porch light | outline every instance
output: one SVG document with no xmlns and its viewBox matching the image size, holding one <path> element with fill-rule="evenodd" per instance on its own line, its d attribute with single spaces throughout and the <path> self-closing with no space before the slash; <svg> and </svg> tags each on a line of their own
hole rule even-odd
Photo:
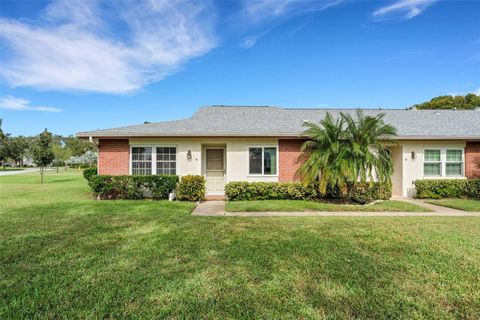
<svg viewBox="0 0 480 320">
<path fill-rule="evenodd" d="M 412 160 L 416 159 L 416 153 L 417 152 L 413 151 L 411 153 L 411 158 Z"/>
<path fill-rule="evenodd" d="M 187 160 L 191 161 L 190 160 L 192 159 L 192 155 L 191 150 L 188 150 L 187 155 Z"/>
</svg>

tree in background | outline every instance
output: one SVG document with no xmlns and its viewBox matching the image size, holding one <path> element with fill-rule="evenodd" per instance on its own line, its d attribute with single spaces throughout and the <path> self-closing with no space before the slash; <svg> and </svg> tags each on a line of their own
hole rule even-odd
<svg viewBox="0 0 480 320">
<path fill-rule="evenodd" d="M 391 175 L 393 171 L 393 163 L 390 152 L 385 144 L 391 143 L 396 135 L 396 130 L 393 126 L 386 124 L 383 119 L 384 113 L 376 116 L 366 116 L 359 109 L 354 117 L 348 114 L 341 113 L 339 118 L 334 120 L 331 114 L 327 112 L 326 116 L 319 124 L 307 123 L 304 133 L 309 138 L 301 147 L 302 154 L 299 159 L 302 163 L 297 172 L 305 184 L 319 181 L 319 192 L 324 195 L 328 188 L 336 188 L 349 198 L 357 182 L 372 182 L 376 179 L 381 183 L 391 183 Z"/>
<path fill-rule="evenodd" d="M 71 155 L 76 157 L 84 155 L 87 151 L 95 151 L 95 146 L 94 148 L 93 144 L 88 141 L 79 139 L 73 136 L 64 137 L 65 145 L 70 151 Z"/>
<path fill-rule="evenodd" d="M 41 178 L 40 183 L 43 184 L 43 177 L 45 169 L 48 165 L 50 165 L 55 158 L 52 148 L 52 134 L 46 129 L 41 133 L 39 134 L 35 140 L 32 150 L 33 159 L 35 164 L 40 168 L 40 172 Z"/>
<path fill-rule="evenodd" d="M 480 106 L 480 95 L 472 94 L 468 94 L 464 96 L 459 95 L 457 96 L 446 95 L 444 96 L 439 96 L 432 99 L 430 101 L 414 105 L 410 108 L 423 109 L 456 109 L 460 110 L 465 109 L 473 109 Z"/>
<path fill-rule="evenodd" d="M 59 165 L 63 163 L 65 171 L 67 170 L 66 162 L 71 156 L 71 152 L 62 141 L 60 141 L 53 144 L 52 149 L 55 159 L 55 163 L 57 174 L 59 171 Z"/>
<path fill-rule="evenodd" d="M 7 157 L 14 162 L 15 162 L 15 165 L 19 165 L 23 166 L 23 158 L 27 155 L 29 147 L 29 139 L 26 137 L 22 136 L 18 136 L 16 137 L 10 137 L 7 146 Z"/>
<path fill-rule="evenodd" d="M 5 163 L 7 160 L 8 155 L 8 151 L 7 144 L 8 146 L 9 135 L 4 133 L 3 129 L 2 128 L 2 119 L 0 119 L 0 165 L 1 163 L 2 167 L 5 167 Z"/>
<path fill-rule="evenodd" d="M 73 136 L 64 137 L 60 135 L 55 135 L 51 134 L 51 140 L 52 152 L 54 152 L 54 158 L 57 171 L 61 163 L 66 164 L 66 163 L 83 164 L 87 163 L 91 165 L 96 162 L 97 158 L 96 147 L 88 141 L 81 140 Z M 24 165 L 24 159 L 27 159 L 27 163 L 31 164 L 31 162 L 34 157 L 33 153 L 38 143 L 38 137 L 26 136 L 12 136 L 2 130 L 2 119 L 0 119 L 0 166 L 4 167 L 9 161 L 13 161 L 17 165 Z"/>
</svg>

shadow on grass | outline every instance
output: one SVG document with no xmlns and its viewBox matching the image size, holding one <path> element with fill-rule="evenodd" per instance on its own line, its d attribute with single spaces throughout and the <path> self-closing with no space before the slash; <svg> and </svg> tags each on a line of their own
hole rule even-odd
<svg viewBox="0 0 480 320">
<path fill-rule="evenodd" d="M 56 177 L 48 176 L 44 178 L 46 179 L 44 183 L 50 184 L 51 183 L 69 183 L 73 182 L 78 181 L 78 178 L 74 177 L 68 177 L 68 178 L 64 176 L 62 177 Z"/>
</svg>

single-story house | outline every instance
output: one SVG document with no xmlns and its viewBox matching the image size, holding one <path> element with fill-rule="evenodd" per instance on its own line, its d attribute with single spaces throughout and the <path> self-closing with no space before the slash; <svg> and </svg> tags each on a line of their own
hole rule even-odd
<svg viewBox="0 0 480 320">
<path fill-rule="evenodd" d="M 208 195 L 220 195 L 224 193 L 224 184 L 233 181 L 295 181 L 298 164 L 297 159 L 300 153 L 300 146 L 305 139 L 302 135 L 305 121 L 319 122 L 329 111 L 335 118 L 340 112 L 353 113 L 356 109 L 294 109 L 274 107 L 230 106 L 204 106 L 190 118 L 181 120 L 149 123 L 110 129 L 79 132 L 78 137 L 88 139 L 97 145 L 99 154 L 98 165 L 99 174 L 116 175 L 141 174 L 175 174 L 180 176 L 190 174 L 206 176 Z M 455 179 L 480 178 L 480 108 L 473 110 L 371 110 L 363 110 L 368 115 L 385 114 L 385 121 L 398 129 L 398 144 L 391 147 L 394 162 L 393 195 L 407 197 L 414 195 L 414 181 L 418 179 Z"/>
</svg>

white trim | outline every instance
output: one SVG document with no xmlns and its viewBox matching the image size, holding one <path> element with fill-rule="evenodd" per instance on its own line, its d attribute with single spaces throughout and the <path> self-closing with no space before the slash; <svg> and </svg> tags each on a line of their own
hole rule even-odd
<svg viewBox="0 0 480 320">
<path fill-rule="evenodd" d="M 278 144 L 262 144 L 258 145 L 247 145 L 247 177 L 278 177 L 280 168 L 279 167 L 279 148 Z M 276 174 L 264 174 L 264 148 L 276 148 Z M 261 148 L 262 150 L 261 154 L 262 156 L 261 165 L 262 163 L 262 173 L 260 174 L 251 174 L 250 171 L 250 148 Z"/>
<path fill-rule="evenodd" d="M 158 147 L 175 148 L 175 153 L 176 157 L 175 164 L 176 164 L 175 169 L 175 175 L 179 176 L 178 175 L 178 156 L 179 158 L 178 145 L 176 144 L 130 144 L 129 155 L 129 175 L 132 175 L 132 171 L 133 155 L 132 148 L 137 147 L 143 147 L 147 148 L 147 147 L 151 148 L 151 175 L 156 175 L 157 167 L 156 152 L 156 148 Z"/>
<path fill-rule="evenodd" d="M 126 139 L 134 137 L 178 138 L 193 137 L 201 137 L 208 138 L 212 137 L 217 138 L 243 138 L 247 137 L 260 138 L 273 138 L 296 139 L 304 139 L 309 137 L 297 132 L 274 132 L 265 134 L 253 133 L 244 133 L 240 134 L 227 132 L 221 133 L 202 132 L 190 133 L 185 132 L 181 133 L 129 133 L 125 132 L 109 133 L 93 131 L 86 132 L 77 132 L 75 137 L 82 138 L 87 138 L 91 137 L 100 139 L 109 138 L 122 138 Z M 444 135 L 403 135 L 396 137 L 395 141 L 411 141 L 432 140 L 436 141 L 455 140 L 479 140 L 480 136 L 478 135 L 467 136 L 451 135 L 452 136 Z"/>
</svg>

